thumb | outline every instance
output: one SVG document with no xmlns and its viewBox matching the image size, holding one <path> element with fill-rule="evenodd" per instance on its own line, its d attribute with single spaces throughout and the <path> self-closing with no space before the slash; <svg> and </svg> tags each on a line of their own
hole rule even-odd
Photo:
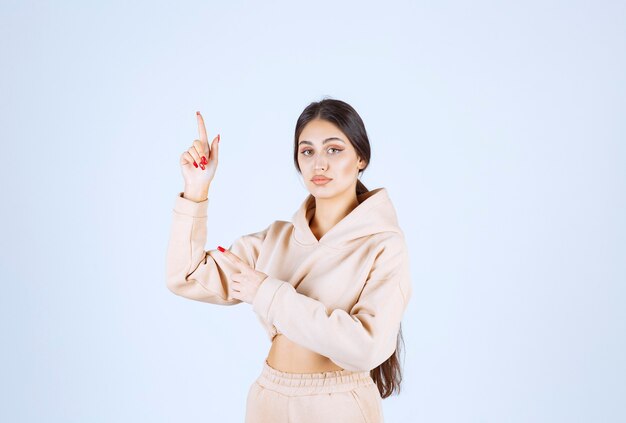
<svg viewBox="0 0 626 423">
<path fill-rule="evenodd" d="M 209 152 L 210 157 L 208 157 L 209 160 L 213 160 L 217 161 L 219 153 L 219 145 L 220 135 L 218 134 L 213 140 L 211 143 L 210 154 Z"/>
</svg>

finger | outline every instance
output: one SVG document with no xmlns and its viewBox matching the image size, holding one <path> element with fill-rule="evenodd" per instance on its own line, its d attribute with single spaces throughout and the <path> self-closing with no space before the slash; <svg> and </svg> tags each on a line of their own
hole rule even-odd
<svg viewBox="0 0 626 423">
<path fill-rule="evenodd" d="M 188 149 L 188 153 L 192 156 L 194 161 L 199 165 L 200 165 L 200 157 L 194 146 L 193 146 Z"/>
<path fill-rule="evenodd" d="M 218 160 L 219 150 L 219 143 L 220 139 L 219 138 L 219 133 L 213 140 L 211 144 L 210 157 L 211 160 L 216 161 Z"/>
<path fill-rule="evenodd" d="M 207 145 L 207 149 L 208 147 L 208 139 L 204 122 L 203 118 L 199 111 L 195 113 L 197 113 L 198 129 L 200 139 L 203 143 Z"/>
<path fill-rule="evenodd" d="M 181 164 L 185 164 L 189 163 L 190 164 L 194 164 L 195 167 L 199 167 L 197 163 L 188 151 L 185 151 L 182 156 L 182 159 Z"/>
<path fill-rule="evenodd" d="M 224 248 L 220 246 L 218 246 L 218 250 L 222 252 L 231 262 L 239 266 L 240 268 L 249 267 L 245 262 L 236 255 L 229 250 Z"/>
<path fill-rule="evenodd" d="M 207 164 L 209 155 L 207 149 L 203 143 L 199 140 L 194 140 L 193 145 L 195 148 L 199 156 L 199 158 L 202 164 Z M 206 158 L 203 161 L 202 157 Z"/>
</svg>

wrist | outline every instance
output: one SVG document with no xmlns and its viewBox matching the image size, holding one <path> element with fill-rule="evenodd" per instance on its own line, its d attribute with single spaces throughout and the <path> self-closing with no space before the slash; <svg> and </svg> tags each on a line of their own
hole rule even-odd
<svg viewBox="0 0 626 423">
<path fill-rule="evenodd" d="M 200 202 L 206 200 L 208 197 L 209 186 L 200 188 L 189 186 L 185 186 L 183 193 L 183 197 L 196 202 Z"/>
</svg>

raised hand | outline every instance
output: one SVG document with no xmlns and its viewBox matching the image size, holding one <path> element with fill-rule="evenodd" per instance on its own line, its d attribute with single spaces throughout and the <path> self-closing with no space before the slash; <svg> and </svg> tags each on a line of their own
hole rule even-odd
<svg viewBox="0 0 626 423">
<path fill-rule="evenodd" d="M 181 155 L 180 162 L 182 172 L 185 183 L 185 190 L 192 190 L 196 192 L 208 191 L 209 186 L 215 174 L 218 162 L 219 140 L 219 134 L 213 139 L 210 147 L 203 118 L 199 112 L 196 111 L 199 136 L 199 139 L 195 139 L 190 148 Z"/>
</svg>

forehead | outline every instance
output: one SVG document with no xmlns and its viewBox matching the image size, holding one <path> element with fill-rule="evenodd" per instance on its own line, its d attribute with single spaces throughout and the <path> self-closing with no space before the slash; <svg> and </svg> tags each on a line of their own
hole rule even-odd
<svg viewBox="0 0 626 423">
<path fill-rule="evenodd" d="M 314 143 L 321 143 L 325 140 L 332 137 L 336 137 L 348 144 L 349 144 L 348 140 L 344 133 L 335 125 L 328 121 L 320 119 L 315 119 L 306 124 L 299 137 L 298 142 L 305 140 Z"/>
</svg>

